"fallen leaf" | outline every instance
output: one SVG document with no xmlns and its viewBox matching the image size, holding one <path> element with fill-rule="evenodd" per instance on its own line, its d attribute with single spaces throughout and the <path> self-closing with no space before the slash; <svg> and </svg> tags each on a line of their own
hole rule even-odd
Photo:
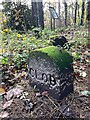
<svg viewBox="0 0 90 120">
<path fill-rule="evenodd" d="M 5 104 L 3 105 L 3 109 L 5 109 L 11 105 L 13 101 L 14 100 L 12 100 L 5 102 Z"/>
<path fill-rule="evenodd" d="M 24 89 L 23 86 L 17 84 L 15 88 L 18 88 L 23 90 Z"/>
<path fill-rule="evenodd" d="M 0 113 L 0 118 L 4 118 L 8 117 L 9 113 L 5 111 L 4 111 Z"/>
<path fill-rule="evenodd" d="M 42 91 L 42 96 L 48 96 L 48 91 L 44 91 L 43 93 Z"/>
<path fill-rule="evenodd" d="M 22 87 L 18 86 L 12 89 L 7 92 L 5 97 L 8 101 L 9 100 L 14 96 L 15 97 L 20 96 L 22 92 L 23 92 Z"/>
<path fill-rule="evenodd" d="M 26 98 L 25 97 L 23 94 L 20 98 L 21 100 Z"/>
<path fill-rule="evenodd" d="M 9 100 L 14 96 L 13 89 L 9 90 L 6 94 L 5 98 L 8 100 Z"/>
<path fill-rule="evenodd" d="M 15 97 L 19 95 L 23 92 L 23 90 L 19 88 L 13 88 L 13 92 L 14 96 Z"/>
<path fill-rule="evenodd" d="M 37 93 L 36 94 L 37 97 L 41 97 L 41 93 L 39 92 Z"/>
<path fill-rule="evenodd" d="M 80 76 L 80 72 L 74 72 L 75 77 L 76 76 Z"/>
<path fill-rule="evenodd" d="M 86 72 L 82 72 L 80 75 L 80 76 L 85 77 L 87 76 L 87 73 Z"/>
<path fill-rule="evenodd" d="M 26 76 L 28 74 L 24 71 L 22 71 L 21 76 Z"/>
<path fill-rule="evenodd" d="M 90 63 L 90 60 L 87 59 L 86 62 L 89 63 Z"/>
<path fill-rule="evenodd" d="M 0 87 L 0 95 L 6 94 L 4 93 L 6 92 L 4 88 Z"/>
<path fill-rule="evenodd" d="M 82 74 L 83 77 L 86 77 L 87 75 L 86 71 L 85 73 L 84 71 Z"/>
<path fill-rule="evenodd" d="M 84 53 L 85 55 L 89 55 L 90 57 L 90 55 L 89 51 L 85 51 Z"/>
</svg>

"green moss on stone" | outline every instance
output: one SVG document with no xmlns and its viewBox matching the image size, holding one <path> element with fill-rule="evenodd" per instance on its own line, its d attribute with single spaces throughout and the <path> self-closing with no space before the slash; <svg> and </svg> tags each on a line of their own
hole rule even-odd
<svg viewBox="0 0 90 120">
<path fill-rule="evenodd" d="M 64 70 L 66 68 L 70 68 L 73 61 L 72 57 L 68 52 L 64 50 L 60 50 L 60 48 L 55 46 L 51 46 L 43 48 L 42 48 L 34 50 L 34 51 L 32 52 L 36 54 L 33 54 L 38 56 L 38 53 L 40 56 L 40 52 L 42 56 L 43 54 L 42 53 L 48 54 L 46 55 L 51 58 L 56 65 L 61 69 L 59 70 Z"/>
</svg>

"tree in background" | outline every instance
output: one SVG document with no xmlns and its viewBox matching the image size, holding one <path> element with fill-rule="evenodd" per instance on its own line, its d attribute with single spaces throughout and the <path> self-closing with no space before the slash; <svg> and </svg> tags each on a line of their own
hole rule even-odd
<svg viewBox="0 0 90 120">
<path fill-rule="evenodd" d="M 71 5 L 71 14 L 72 24 L 74 21 L 74 4 L 72 0 Z"/>
<path fill-rule="evenodd" d="M 77 18 L 77 14 L 78 4 L 77 0 L 75 2 L 75 14 L 74 21 L 74 25 L 76 25 Z"/>
<path fill-rule="evenodd" d="M 78 3 L 78 9 L 77 7 L 78 11 L 78 25 L 80 25 L 80 13 L 79 8 L 80 10 L 80 5 Z"/>
<path fill-rule="evenodd" d="M 32 8 L 32 15 L 33 23 L 34 27 L 38 27 L 41 26 L 39 27 L 44 28 L 44 20 L 43 9 L 43 5 L 42 0 L 41 1 L 37 0 L 38 1 L 32 0 L 31 0 Z"/>
<path fill-rule="evenodd" d="M 19 2 L 15 4 L 15 2 L 3 2 L 2 5 L 3 3 L 4 10 L 3 11 L 7 19 L 6 26 L 12 28 L 10 29 L 15 29 L 20 31 L 24 31 L 30 29 L 32 25 L 31 8 L 30 10 L 28 6 L 23 4 L 22 6 L 21 2 Z"/>
<path fill-rule="evenodd" d="M 58 24 L 59 22 L 58 26 L 60 27 L 60 0 L 58 0 L 58 17 L 59 15 Z"/>
<path fill-rule="evenodd" d="M 65 26 L 67 26 L 67 2 L 64 0 L 64 4 L 65 12 Z"/>
<path fill-rule="evenodd" d="M 86 1 L 82 0 L 82 12 L 81 17 L 81 21 L 80 25 L 84 25 L 84 16 L 85 6 L 85 2 Z"/>
<path fill-rule="evenodd" d="M 87 4 L 87 20 L 90 21 L 90 1 L 88 1 Z"/>
<path fill-rule="evenodd" d="M 39 13 L 39 23 L 42 29 L 43 27 L 44 29 L 44 17 L 43 13 L 44 15 L 43 10 L 43 3 L 42 2 L 38 2 L 38 5 L 39 9 L 38 7 Z"/>
<path fill-rule="evenodd" d="M 87 21 L 88 29 L 88 33 L 89 41 L 88 41 L 90 46 L 90 42 L 89 43 L 90 40 L 90 1 L 88 1 L 87 4 Z"/>
</svg>

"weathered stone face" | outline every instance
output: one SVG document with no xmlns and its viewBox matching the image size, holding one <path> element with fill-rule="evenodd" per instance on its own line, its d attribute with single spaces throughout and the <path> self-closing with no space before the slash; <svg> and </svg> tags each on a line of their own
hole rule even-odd
<svg viewBox="0 0 90 120">
<path fill-rule="evenodd" d="M 29 62 L 29 72 L 30 80 L 30 84 L 32 87 L 36 86 L 37 90 L 38 88 L 40 92 L 47 91 L 48 91 L 49 94 L 54 98 L 58 100 L 60 100 L 64 97 L 65 97 L 71 92 L 73 92 L 73 81 L 72 77 L 73 69 L 71 63 L 68 65 L 70 66 L 64 65 L 65 66 L 61 65 L 65 68 L 61 69 L 60 70 L 60 66 L 58 66 L 57 62 L 54 60 L 53 60 L 52 56 L 49 55 L 48 52 L 35 51 L 35 52 L 30 53 Z M 52 49 L 55 48 L 54 50 L 59 49 L 56 47 L 51 47 Z M 62 53 L 61 53 L 59 54 L 64 54 Z M 68 64 L 67 60 L 66 61 Z M 63 62 L 62 63 L 63 65 Z"/>
</svg>

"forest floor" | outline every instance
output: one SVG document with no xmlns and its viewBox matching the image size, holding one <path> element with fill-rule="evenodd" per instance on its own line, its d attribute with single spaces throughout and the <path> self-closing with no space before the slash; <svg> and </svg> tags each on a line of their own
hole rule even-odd
<svg viewBox="0 0 90 120">
<path fill-rule="evenodd" d="M 6 91 L 8 91 L 8 94 L 4 94 L 2 99 L 0 95 L 0 108 L 1 106 L 0 114 L 0 118 L 4 118 L 5 116 L 10 119 L 18 118 L 20 119 L 21 118 L 26 119 L 24 118 L 31 119 L 35 119 L 35 118 L 40 120 L 45 118 L 50 120 L 52 118 L 56 120 L 57 120 L 60 118 L 72 118 L 72 117 L 77 119 L 78 118 L 87 118 L 87 120 L 90 120 L 90 96 L 89 85 L 90 87 L 89 78 L 89 69 L 90 71 L 89 59 L 90 55 L 89 54 L 89 48 L 90 46 L 83 45 L 81 46 L 77 46 L 75 45 L 71 52 L 73 51 L 74 52 L 79 51 L 80 53 L 79 59 L 75 59 L 73 62 L 74 72 L 75 77 L 74 80 L 74 91 L 73 93 L 69 95 L 61 101 L 59 103 L 48 95 L 47 93 L 43 93 L 43 95 L 40 95 L 40 93 L 35 91 L 35 89 L 31 88 L 29 82 L 27 75 L 28 74 L 26 70 L 22 69 L 17 72 L 16 68 L 15 68 L 11 66 L 6 70 L 9 71 L 10 75 L 15 76 L 12 81 L 7 82 L 3 85 Z M 73 40 L 71 39 L 75 38 L 75 32 L 72 33 L 72 31 L 66 31 L 66 33 L 63 33 L 67 38 Z M 13 93 L 16 91 L 16 94 Z M 13 90 L 14 92 L 11 91 Z"/>
</svg>

